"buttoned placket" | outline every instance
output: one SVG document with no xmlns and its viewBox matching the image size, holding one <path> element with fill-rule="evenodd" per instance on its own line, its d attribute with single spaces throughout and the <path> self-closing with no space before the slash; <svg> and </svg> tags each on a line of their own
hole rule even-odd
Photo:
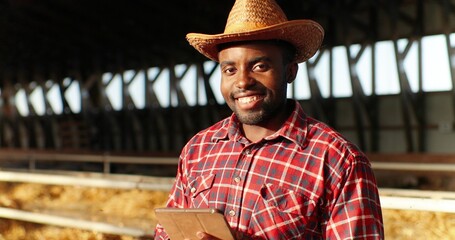
<svg viewBox="0 0 455 240">
<path fill-rule="evenodd" d="M 236 165 L 236 169 L 233 173 L 232 183 L 236 187 L 231 188 L 233 192 L 231 193 L 234 199 L 232 203 L 233 208 L 228 210 L 228 214 L 231 218 L 230 221 L 231 223 L 235 222 L 237 224 L 239 223 L 240 213 L 242 206 L 243 197 L 245 189 L 244 190 L 243 186 L 245 182 L 245 177 L 248 170 L 252 162 L 253 158 L 252 145 L 250 145 L 245 147 L 240 155 Z"/>
</svg>

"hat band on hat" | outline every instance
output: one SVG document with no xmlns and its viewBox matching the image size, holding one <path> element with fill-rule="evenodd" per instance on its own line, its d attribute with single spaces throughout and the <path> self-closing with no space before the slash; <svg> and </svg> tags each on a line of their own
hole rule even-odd
<svg viewBox="0 0 455 240">
<path fill-rule="evenodd" d="M 268 27 L 264 24 L 263 24 L 255 22 L 243 22 L 239 23 L 236 23 L 232 24 L 227 28 L 226 28 L 224 33 L 226 34 L 235 33 L 239 33 L 247 31 L 253 31 L 261 28 Z"/>
</svg>

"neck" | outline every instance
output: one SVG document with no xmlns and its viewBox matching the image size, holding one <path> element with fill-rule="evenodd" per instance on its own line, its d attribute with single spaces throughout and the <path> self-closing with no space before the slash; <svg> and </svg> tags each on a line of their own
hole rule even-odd
<svg viewBox="0 0 455 240">
<path fill-rule="evenodd" d="M 245 125 L 244 123 L 243 128 L 244 134 L 247 139 L 252 142 L 258 142 L 264 138 L 271 135 L 277 131 L 278 130 L 275 130 L 256 125 Z"/>
<path fill-rule="evenodd" d="M 281 111 L 277 113 L 277 117 L 274 118 L 261 124 L 253 125 L 242 124 L 242 129 L 244 134 L 246 138 L 252 142 L 257 142 L 268 136 L 272 135 L 280 129 L 289 116 L 293 109 L 293 105 L 288 100 L 286 105 Z"/>
</svg>

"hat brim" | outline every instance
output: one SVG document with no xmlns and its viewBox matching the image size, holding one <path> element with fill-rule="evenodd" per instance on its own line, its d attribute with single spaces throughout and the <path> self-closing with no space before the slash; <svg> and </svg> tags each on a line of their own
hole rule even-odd
<svg viewBox="0 0 455 240">
<path fill-rule="evenodd" d="M 214 61 L 218 62 L 218 45 L 223 43 L 243 41 L 266 40 L 270 40 L 274 39 L 287 41 L 293 45 L 296 49 L 296 56 L 294 60 L 299 63 L 307 60 L 313 56 L 319 49 L 322 43 L 324 35 L 324 30 L 319 24 L 311 20 L 293 20 L 252 31 L 240 32 L 241 33 L 217 34 L 212 35 L 196 33 L 189 33 L 186 37 L 190 45 L 192 45 L 195 49 L 208 58 Z"/>
</svg>

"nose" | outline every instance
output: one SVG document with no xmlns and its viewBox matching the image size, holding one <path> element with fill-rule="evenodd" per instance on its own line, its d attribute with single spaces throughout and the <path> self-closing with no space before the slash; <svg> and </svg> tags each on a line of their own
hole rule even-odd
<svg viewBox="0 0 455 240">
<path fill-rule="evenodd" d="M 251 75 L 249 71 L 245 71 L 239 71 L 235 84 L 236 87 L 240 89 L 247 89 L 253 85 L 255 84 L 255 80 Z"/>
</svg>

